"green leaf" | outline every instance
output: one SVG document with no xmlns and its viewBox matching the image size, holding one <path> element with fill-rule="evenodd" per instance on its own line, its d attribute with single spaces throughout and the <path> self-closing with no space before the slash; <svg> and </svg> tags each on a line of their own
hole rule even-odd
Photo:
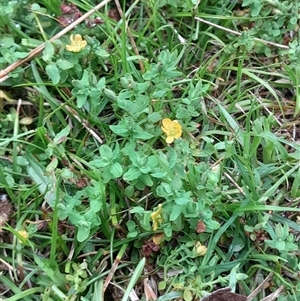
<svg viewBox="0 0 300 301">
<path fill-rule="evenodd" d="M 101 91 L 105 88 L 105 85 L 106 81 L 105 77 L 103 77 L 97 82 L 97 86 L 96 84 L 98 90 Z"/>
<path fill-rule="evenodd" d="M 169 216 L 170 221 L 174 221 L 175 220 L 180 216 L 181 212 L 181 206 L 177 205 L 173 205 L 171 210 L 170 217 Z"/>
<path fill-rule="evenodd" d="M 42 58 L 46 63 L 50 63 L 53 57 L 55 51 L 54 47 L 52 43 L 48 41 L 45 42 L 45 47 L 43 51 L 43 55 Z"/>
<path fill-rule="evenodd" d="M 300 196 L 300 170 L 299 170 L 295 173 L 294 178 L 294 179 L 291 189 L 291 196 L 295 199 Z M 300 154 L 299 156 L 298 159 L 300 156 Z"/>
<path fill-rule="evenodd" d="M 121 124 L 117 124 L 119 125 L 111 125 L 109 126 L 112 131 L 116 134 L 122 137 L 127 137 L 129 136 L 129 132 L 127 128 L 123 125 Z"/>
<path fill-rule="evenodd" d="M 28 53 L 26 52 L 21 52 L 17 51 L 13 54 L 14 56 L 14 58 L 20 59 L 24 58 L 28 56 Z"/>
<path fill-rule="evenodd" d="M 74 64 L 65 59 L 58 59 L 56 63 L 59 68 L 63 70 L 67 70 L 72 68 L 74 65 Z"/>
<path fill-rule="evenodd" d="M 57 167 L 58 163 L 58 161 L 57 157 L 53 157 L 52 159 L 46 168 L 46 172 L 49 173 L 51 173 L 55 171 Z"/>
<path fill-rule="evenodd" d="M 13 36 L 6 36 L 2 35 L 1 40 L 1 47 L 5 48 L 9 48 L 13 46 L 14 42 L 14 40 Z"/>
<path fill-rule="evenodd" d="M 115 92 L 110 89 L 106 88 L 104 88 L 103 91 L 103 95 L 109 100 L 115 102 L 117 98 L 116 94 L 115 93 Z"/>
<path fill-rule="evenodd" d="M 61 273 L 58 266 L 52 267 L 50 267 L 50 263 L 49 260 L 43 257 L 42 259 L 37 255 L 33 252 L 34 260 L 38 267 L 50 278 L 52 282 L 58 286 L 60 288 L 65 288 L 65 287 L 67 284 L 67 280 L 64 274 Z"/>
<path fill-rule="evenodd" d="M 136 224 L 133 220 L 129 220 L 126 222 L 127 226 L 129 232 L 135 231 L 137 225 Z"/>
<path fill-rule="evenodd" d="M 245 134 L 243 130 L 239 125 L 235 119 L 227 112 L 225 108 L 218 103 L 218 106 L 221 113 L 224 117 L 227 122 L 233 131 L 235 133 L 238 140 L 242 147 L 243 145 L 244 147 L 244 138 Z"/>
<path fill-rule="evenodd" d="M 55 192 L 51 188 L 53 185 L 53 178 L 49 176 L 45 175 L 44 168 L 30 152 L 26 152 L 26 157 L 29 163 L 26 167 L 27 174 L 38 187 L 38 191 L 39 190 L 41 194 L 45 194 L 46 191 L 45 199 L 45 201 L 46 199 L 48 204 L 52 205 L 56 198 Z"/>
<path fill-rule="evenodd" d="M 205 222 L 208 229 L 215 230 L 219 228 L 220 226 L 221 225 L 217 222 L 211 219 L 205 219 Z"/>
<path fill-rule="evenodd" d="M 137 179 L 138 179 L 141 174 L 141 172 L 137 167 L 133 166 L 131 166 L 127 172 L 123 175 L 123 179 L 126 181 L 131 181 Z"/>
<path fill-rule="evenodd" d="M 127 224 L 128 232 L 127 237 L 133 238 L 137 236 L 138 234 L 138 232 L 136 230 L 137 225 L 136 224 L 134 221 L 130 220 L 128 220 L 126 224 Z"/>
<path fill-rule="evenodd" d="M 129 296 L 136 283 L 140 278 L 140 277 L 144 270 L 145 262 L 146 264 L 146 260 L 147 259 L 143 258 L 142 259 L 138 264 L 135 269 L 131 277 L 130 276 L 130 280 L 123 297 L 121 301 L 127 301 L 129 298 Z"/>
<path fill-rule="evenodd" d="M 130 114 L 136 117 L 143 113 L 144 110 L 148 107 L 149 103 L 149 98 L 144 95 L 134 95 L 135 97 L 134 101 L 130 100 L 131 96 L 133 96 L 133 92 L 131 91 L 127 91 L 120 93 L 117 98 L 117 102 L 120 108 L 124 109 L 125 111 L 130 112 Z"/>
<path fill-rule="evenodd" d="M 68 168 L 63 168 L 61 172 L 61 177 L 66 180 L 70 180 L 70 179 L 74 178 L 74 173 Z"/>
<path fill-rule="evenodd" d="M 111 160 L 113 156 L 113 153 L 111 149 L 108 145 L 104 144 L 105 145 L 101 145 L 100 149 L 99 149 L 101 157 L 104 158 L 109 159 L 107 160 Z"/>
<path fill-rule="evenodd" d="M 167 284 L 167 282 L 165 281 L 160 281 L 158 285 L 158 289 L 160 290 L 164 290 L 166 288 Z"/>
<path fill-rule="evenodd" d="M 77 94 L 77 99 L 76 104 L 79 109 L 83 107 L 85 105 L 87 98 L 88 95 L 86 94 L 79 94 L 78 96 Z"/>
<path fill-rule="evenodd" d="M 17 164 L 20 166 L 27 166 L 29 163 L 27 159 L 25 158 L 27 157 L 21 156 L 17 156 Z"/>
<path fill-rule="evenodd" d="M 96 167 L 96 168 L 100 168 L 107 167 L 109 164 L 110 166 L 110 160 L 109 160 L 106 158 L 99 158 L 101 159 L 96 159 L 90 162 L 90 165 Z"/>
<path fill-rule="evenodd" d="M 62 143 L 66 139 L 70 132 L 70 127 L 69 125 L 66 127 L 57 134 L 56 135 L 53 140 L 53 141 L 56 145 Z"/>
<path fill-rule="evenodd" d="M 141 132 L 134 132 L 133 134 L 133 138 L 136 139 L 147 140 L 153 137 L 153 135 L 144 131 L 139 131 Z"/>
<path fill-rule="evenodd" d="M 162 118 L 162 117 L 161 113 L 155 112 L 150 114 L 149 114 L 147 118 L 148 118 L 148 120 L 154 123 L 155 123 L 161 120 Z"/>
<path fill-rule="evenodd" d="M 139 179 L 146 185 L 150 187 L 154 186 L 153 185 L 153 182 L 151 178 L 148 174 L 142 174 Z"/>
<path fill-rule="evenodd" d="M 159 73 L 157 69 L 155 64 L 151 64 L 151 66 L 149 70 L 145 73 L 142 76 L 144 80 L 152 80 L 159 76 Z"/>
<path fill-rule="evenodd" d="M 156 156 L 152 155 L 153 156 L 149 156 L 147 162 L 146 166 L 152 169 L 154 169 L 158 163 L 158 160 Z"/>
<path fill-rule="evenodd" d="M 41 0 L 41 4 L 42 3 L 46 6 L 48 10 L 56 14 L 56 15 L 60 15 L 61 13 L 60 9 L 61 1 L 62 0 Z"/>
<path fill-rule="evenodd" d="M 110 167 L 110 171 L 114 178 L 117 178 L 122 176 L 123 170 L 122 166 L 117 162 L 113 163 Z"/>
<path fill-rule="evenodd" d="M 51 63 L 47 65 L 45 69 L 47 74 L 51 80 L 53 84 L 57 85 L 60 81 L 60 72 L 55 63 Z"/>
<path fill-rule="evenodd" d="M 183 299 L 186 301 L 191 301 L 193 300 L 193 296 L 191 291 L 189 289 L 185 289 L 183 295 Z"/>
<path fill-rule="evenodd" d="M 86 87 L 88 87 L 90 85 L 89 78 L 89 74 L 87 70 L 85 69 L 83 73 L 82 79 L 79 81 Z"/>
<path fill-rule="evenodd" d="M 90 198 L 90 209 L 94 212 L 99 212 L 101 210 L 102 206 L 102 202 L 101 198 Z"/>
<path fill-rule="evenodd" d="M 78 223 L 77 228 L 78 230 L 77 235 L 76 237 L 79 242 L 82 242 L 88 238 L 90 233 L 90 223 L 87 222 L 83 220 Z"/>
<path fill-rule="evenodd" d="M 255 0 L 253 4 L 250 5 L 250 9 L 251 15 L 252 17 L 256 17 L 258 16 L 260 12 L 262 7 L 261 0 Z"/>
<path fill-rule="evenodd" d="M 128 212 L 133 213 L 137 213 L 141 214 L 145 213 L 145 209 L 144 208 L 140 206 L 135 206 L 137 207 L 134 207 Z"/>
<path fill-rule="evenodd" d="M 176 198 L 175 200 L 176 204 L 179 204 L 180 206 L 184 206 L 188 204 L 191 200 L 190 198 L 186 197 L 183 196 L 183 197 Z"/>
<path fill-rule="evenodd" d="M 167 172 L 163 171 L 156 171 L 152 173 L 151 172 L 151 176 L 155 178 L 164 178 L 167 174 Z"/>
<path fill-rule="evenodd" d="M 77 226 L 78 226 L 78 224 L 82 221 L 84 221 L 84 219 L 81 214 L 76 211 L 72 209 L 68 208 L 68 217 L 71 222 L 72 223 Z"/>
<path fill-rule="evenodd" d="M 94 53 L 99 57 L 104 59 L 109 57 L 111 55 L 107 52 L 106 51 L 106 50 L 99 47 L 98 47 L 96 51 Z"/>
<path fill-rule="evenodd" d="M 152 96 L 154 99 L 158 98 L 162 98 L 167 92 L 167 90 L 155 90 L 152 95 Z"/>
</svg>

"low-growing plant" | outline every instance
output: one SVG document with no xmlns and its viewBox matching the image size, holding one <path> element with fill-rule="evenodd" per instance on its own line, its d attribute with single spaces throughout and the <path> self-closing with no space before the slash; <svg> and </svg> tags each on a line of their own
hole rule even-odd
<svg viewBox="0 0 300 301">
<path fill-rule="evenodd" d="M 299 154 L 297 117 L 299 113 L 297 56 L 298 42 L 292 39 L 282 62 L 271 61 L 276 50 L 257 41 L 257 37 L 279 43 L 288 31 L 297 30 L 295 20 L 288 17 L 296 3 L 277 3 L 253 1 L 208 1 L 207 5 L 198 1 L 122 2 L 123 15 L 116 14 L 111 3 L 55 41 L 49 39 L 69 22 L 75 21 L 94 5 L 91 1 L 35 1 L 23 1 L 24 7 L 15 1 L 2 2 L 0 67 L 5 68 L 45 41 L 44 50 L 32 61 L 14 70 L 2 84 L 0 92 L 0 188 L 7 194 L 6 203 L 0 203 L 0 207 L 9 204 L 15 213 L 0 224 L 0 259 L 6 269 L 0 275 L 5 296 L 10 300 L 103 300 L 108 296 L 116 300 L 138 299 L 169 300 L 182 299 L 187 301 L 201 298 L 217 288 L 227 286 L 248 296 L 260 283 L 256 280 L 273 271 L 273 279 L 255 300 L 274 292 L 283 300 L 297 300 L 299 293 L 297 278 L 299 271 L 297 235 L 300 230 L 297 216 L 299 200 Z M 244 30 L 240 37 L 229 36 L 224 27 Z M 195 16 L 208 18 L 213 26 L 194 20 Z M 248 21 L 254 22 L 249 32 L 242 28 Z M 296 97 L 285 100 L 291 93 Z M 286 291 L 277 291 L 282 285 Z M 156 281 L 157 289 L 150 281 Z"/>
</svg>

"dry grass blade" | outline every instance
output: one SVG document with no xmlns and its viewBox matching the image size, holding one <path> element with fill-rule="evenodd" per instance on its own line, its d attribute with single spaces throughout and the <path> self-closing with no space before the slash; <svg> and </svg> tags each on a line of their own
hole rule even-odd
<svg viewBox="0 0 300 301">
<path fill-rule="evenodd" d="M 280 286 L 276 291 L 266 297 L 261 300 L 262 301 L 273 301 L 277 299 L 282 291 L 284 290 L 284 286 Z"/>
<path fill-rule="evenodd" d="M 125 252 L 128 245 L 129 244 L 123 244 L 121 248 L 117 255 L 115 260 L 108 275 L 105 280 L 103 288 L 103 293 L 106 290 L 120 262 Z"/>
<path fill-rule="evenodd" d="M 88 122 L 84 119 L 82 119 L 78 116 L 77 112 L 68 106 L 66 104 L 65 108 L 76 118 L 89 133 L 101 144 L 103 143 L 103 141 L 97 134 L 90 126 Z"/>
<path fill-rule="evenodd" d="M 266 286 L 267 282 L 268 282 L 272 279 L 273 275 L 273 273 L 270 273 L 264 280 L 262 283 L 260 283 L 258 287 L 248 296 L 247 301 L 250 301 L 257 296 L 258 293 Z"/>
<path fill-rule="evenodd" d="M 157 300 L 157 297 L 150 284 L 149 283 L 148 277 L 144 279 L 144 284 L 145 296 L 147 301 L 153 301 Z"/>
<path fill-rule="evenodd" d="M 241 36 L 242 34 L 242 33 L 229 29 L 219 25 L 213 23 L 198 17 L 195 17 L 195 19 L 201 22 L 217 28 L 233 34 L 236 35 Z M 284 45 L 261 39 L 257 38 L 254 38 L 255 41 L 261 42 L 264 44 L 271 45 L 279 48 L 286 49 L 290 49 L 289 46 Z"/>
</svg>

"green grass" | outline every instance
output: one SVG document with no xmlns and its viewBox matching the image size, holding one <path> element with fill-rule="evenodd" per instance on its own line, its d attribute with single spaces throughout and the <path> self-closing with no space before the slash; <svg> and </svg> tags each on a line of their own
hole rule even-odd
<svg viewBox="0 0 300 301">
<path fill-rule="evenodd" d="M 48 301 L 151 300 L 198 300 L 220 287 L 228 287 L 242 295 L 256 294 L 250 300 L 259 301 L 273 293 L 268 300 L 295 301 L 300 298 L 299 275 L 300 150 L 299 137 L 299 32 L 289 17 L 291 8 L 285 3 L 274 8 L 282 10 L 282 28 L 274 28 L 279 16 L 270 12 L 271 4 L 259 7 L 258 2 L 249 1 L 250 9 L 245 8 L 236 1 L 201 1 L 196 8 L 191 1 L 167 1 L 163 8 L 161 1 L 121 1 L 123 16 L 110 18 L 118 2 L 111 2 L 51 44 L 48 40 L 63 29 L 58 23 L 61 1 L 37 1 L 39 6 L 28 1 L 23 5 L 6 0 L 0 9 L 1 33 L 0 68 L 5 69 L 32 50 L 28 40 L 37 45 L 46 42 L 44 51 L 13 70 L 0 86 L 0 218 L 0 300 Z M 182 129 L 181 137 L 168 144 L 167 135 L 160 126 L 165 118 L 178 121 Z M 79 52 L 66 51 L 71 35 L 80 34 L 87 43 Z M 92 9 L 96 3 L 90 1 L 70 1 L 78 16 Z M 277 43 L 278 47 L 268 46 L 256 39 Z M 289 45 L 283 40 L 292 30 L 293 34 Z M 245 32 L 239 37 L 224 29 Z M 64 15 L 72 23 L 77 16 Z M 197 21 L 194 17 L 205 19 L 209 24 Z M 6 209 L 11 209 L 14 213 L 4 216 Z M 96 17 L 103 21 L 93 26 Z M 258 286 L 268 277 L 264 287 Z"/>
</svg>

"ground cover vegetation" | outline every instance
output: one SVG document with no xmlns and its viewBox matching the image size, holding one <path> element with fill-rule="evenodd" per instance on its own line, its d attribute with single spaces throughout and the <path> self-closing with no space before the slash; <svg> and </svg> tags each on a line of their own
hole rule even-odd
<svg viewBox="0 0 300 301">
<path fill-rule="evenodd" d="M 0 299 L 32 301 L 165 300 L 199 300 L 217 289 L 227 287 L 251 301 L 300 300 L 299 272 L 300 192 L 300 29 L 300 5 L 298 1 L 236 0 L 183 1 L 179 0 L 121 1 L 61 0 L 2 0 L 0 4 L 0 82 Z"/>
</svg>

